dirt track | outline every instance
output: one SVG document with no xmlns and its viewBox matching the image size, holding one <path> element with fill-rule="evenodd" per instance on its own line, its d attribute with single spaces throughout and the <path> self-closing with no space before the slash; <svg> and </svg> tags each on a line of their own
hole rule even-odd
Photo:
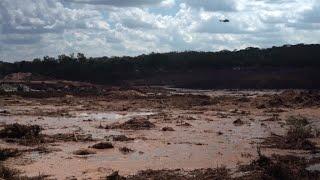
<svg viewBox="0 0 320 180">
<path fill-rule="evenodd" d="M 237 171 L 240 165 L 248 164 L 258 156 L 257 147 L 262 146 L 261 150 L 264 155 L 278 154 L 283 155 L 288 154 L 310 158 L 314 156 L 309 150 L 264 148 L 261 143 L 273 134 L 285 135 L 289 127 L 286 123 L 286 119 L 291 116 L 303 116 L 308 118 L 313 129 L 318 129 L 320 125 L 319 120 L 320 115 L 319 92 L 284 91 L 203 91 L 176 89 L 169 89 L 161 87 L 134 87 L 130 88 L 108 88 L 104 90 L 97 96 L 90 94 L 83 96 L 78 96 L 72 91 L 61 93 L 57 96 L 44 93 L 45 97 L 37 98 L 25 96 L 27 93 L 13 95 L 6 93 L 0 97 L 0 122 L 4 129 L 6 124 L 18 123 L 23 124 L 39 125 L 42 129 L 41 134 L 51 140 L 32 146 L 20 145 L 18 141 L 14 142 L 2 139 L 1 148 L 14 148 L 23 151 L 22 155 L 9 159 L 4 162 L 6 166 L 20 170 L 22 175 L 35 176 L 40 174 L 49 175 L 50 178 L 64 179 L 80 178 L 97 179 L 105 177 L 115 171 L 119 171 L 119 175 L 126 176 L 135 174 L 141 170 L 183 169 L 189 170 L 220 167 L 224 166 L 231 171 L 232 177 L 239 177 L 242 173 Z M 109 141 L 114 148 L 99 149 L 93 148 L 96 143 Z M 314 136 L 309 140 L 317 144 L 319 140 L 318 136 Z M 78 150 L 87 155 L 75 155 Z M 116 138 L 123 134 L 128 138 Z M 36 148 L 41 147 L 42 151 Z"/>
</svg>

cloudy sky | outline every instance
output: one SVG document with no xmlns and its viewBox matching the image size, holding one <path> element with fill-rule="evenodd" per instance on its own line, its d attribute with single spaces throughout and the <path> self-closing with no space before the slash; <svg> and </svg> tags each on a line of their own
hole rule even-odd
<svg viewBox="0 0 320 180">
<path fill-rule="evenodd" d="M 89 56 L 119 56 L 128 55 L 132 56 L 144 53 L 192 50 L 213 51 L 225 49 L 231 50 L 244 48 L 249 46 L 268 47 L 275 45 L 306 43 L 320 43 L 320 0 L 0 0 L 0 61 L 31 60 L 36 57 L 41 57 L 46 55 L 55 56 L 59 54 L 69 54 L 73 52 L 82 52 Z M 221 19 L 230 19 L 229 23 L 218 22 Z"/>
</svg>

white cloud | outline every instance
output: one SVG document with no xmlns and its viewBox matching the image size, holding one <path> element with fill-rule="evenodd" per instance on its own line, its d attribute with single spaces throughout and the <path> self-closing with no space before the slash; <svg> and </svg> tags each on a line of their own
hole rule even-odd
<svg viewBox="0 0 320 180">
<path fill-rule="evenodd" d="M 290 43 L 320 43 L 320 7 L 317 0 L 200 0 L 135 0 L 129 1 L 119 0 L 16 0 L 0 0 L 0 58 L 10 60 L 30 59 L 47 55 L 55 56 L 63 53 L 82 52 L 90 56 L 138 55 L 142 53 L 191 50 L 200 50 L 209 51 L 225 49 L 237 49 L 252 46 L 265 47 Z M 230 23 L 221 23 L 219 19 L 229 19 Z"/>
<path fill-rule="evenodd" d="M 165 0 L 161 2 L 161 6 L 166 8 L 170 8 L 174 6 L 175 6 L 176 3 L 175 0 Z"/>
<path fill-rule="evenodd" d="M 162 1 L 168 1 L 166 0 L 65 0 L 63 1 L 69 2 L 85 4 L 100 5 L 105 5 L 121 7 L 134 7 L 152 5 L 156 5 L 162 3 Z"/>
<path fill-rule="evenodd" d="M 237 7 L 237 1 L 235 0 L 182 0 L 182 2 L 184 2 L 192 7 L 197 8 L 201 8 L 207 11 L 236 11 Z"/>
</svg>

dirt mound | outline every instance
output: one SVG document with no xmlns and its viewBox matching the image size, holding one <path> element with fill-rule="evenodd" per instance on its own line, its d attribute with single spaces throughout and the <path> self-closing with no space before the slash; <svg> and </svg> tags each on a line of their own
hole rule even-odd
<svg viewBox="0 0 320 180">
<path fill-rule="evenodd" d="M 155 127 L 155 125 L 148 120 L 144 118 L 134 118 L 122 124 L 108 126 L 105 128 L 110 129 L 117 129 L 134 130 L 147 130 Z"/>
<path fill-rule="evenodd" d="M 71 81 L 59 80 L 51 78 L 40 76 L 34 75 L 30 73 L 14 73 L 16 74 L 11 74 L 5 77 L 0 83 L 0 95 L 16 95 L 21 96 L 27 98 L 41 98 L 39 99 L 54 97 L 65 97 L 66 95 L 81 96 L 79 97 L 90 96 L 99 96 L 105 93 L 105 86 L 101 85 L 96 85 L 88 83 L 83 82 Z"/>
<path fill-rule="evenodd" d="M 319 91 L 310 91 L 290 90 L 286 90 L 279 94 L 278 94 L 267 96 L 260 97 L 256 98 L 254 102 L 258 108 L 266 108 L 287 107 L 297 107 L 308 106 L 308 107 L 312 106 L 316 106 L 320 105 L 320 95 Z"/>
<path fill-rule="evenodd" d="M 46 76 L 35 75 L 31 73 L 27 73 L 19 72 L 18 73 L 14 73 L 7 75 L 2 79 L 5 81 L 37 81 L 52 80 L 52 78 L 44 77 Z"/>
<path fill-rule="evenodd" d="M 217 104 L 219 101 L 208 96 L 204 95 L 194 95 L 190 94 L 186 95 L 174 94 L 176 95 L 172 95 L 165 97 L 167 99 L 166 104 L 167 102 L 166 106 L 176 108 L 182 108 L 184 109 L 193 107 L 198 106 L 205 106 Z"/>
<path fill-rule="evenodd" d="M 147 96 L 143 93 L 136 90 L 132 90 L 133 89 L 129 90 L 124 90 L 110 91 L 108 94 L 109 97 L 112 98 L 121 99 L 125 99 L 138 98 L 136 99 L 142 98 L 146 98 Z"/>
<path fill-rule="evenodd" d="M 30 79 L 30 78 L 32 75 L 32 73 L 11 73 L 13 74 L 6 75 L 3 79 L 3 80 L 8 81 L 19 81 L 26 80 Z"/>
</svg>

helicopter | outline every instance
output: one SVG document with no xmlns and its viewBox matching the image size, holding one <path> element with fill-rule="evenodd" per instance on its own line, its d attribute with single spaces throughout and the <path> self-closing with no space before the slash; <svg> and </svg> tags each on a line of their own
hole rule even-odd
<svg viewBox="0 0 320 180">
<path fill-rule="evenodd" d="M 220 22 L 227 23 L 231 21 L 228 19 L 222 19 L 218 21 Z"/>
</svg>

